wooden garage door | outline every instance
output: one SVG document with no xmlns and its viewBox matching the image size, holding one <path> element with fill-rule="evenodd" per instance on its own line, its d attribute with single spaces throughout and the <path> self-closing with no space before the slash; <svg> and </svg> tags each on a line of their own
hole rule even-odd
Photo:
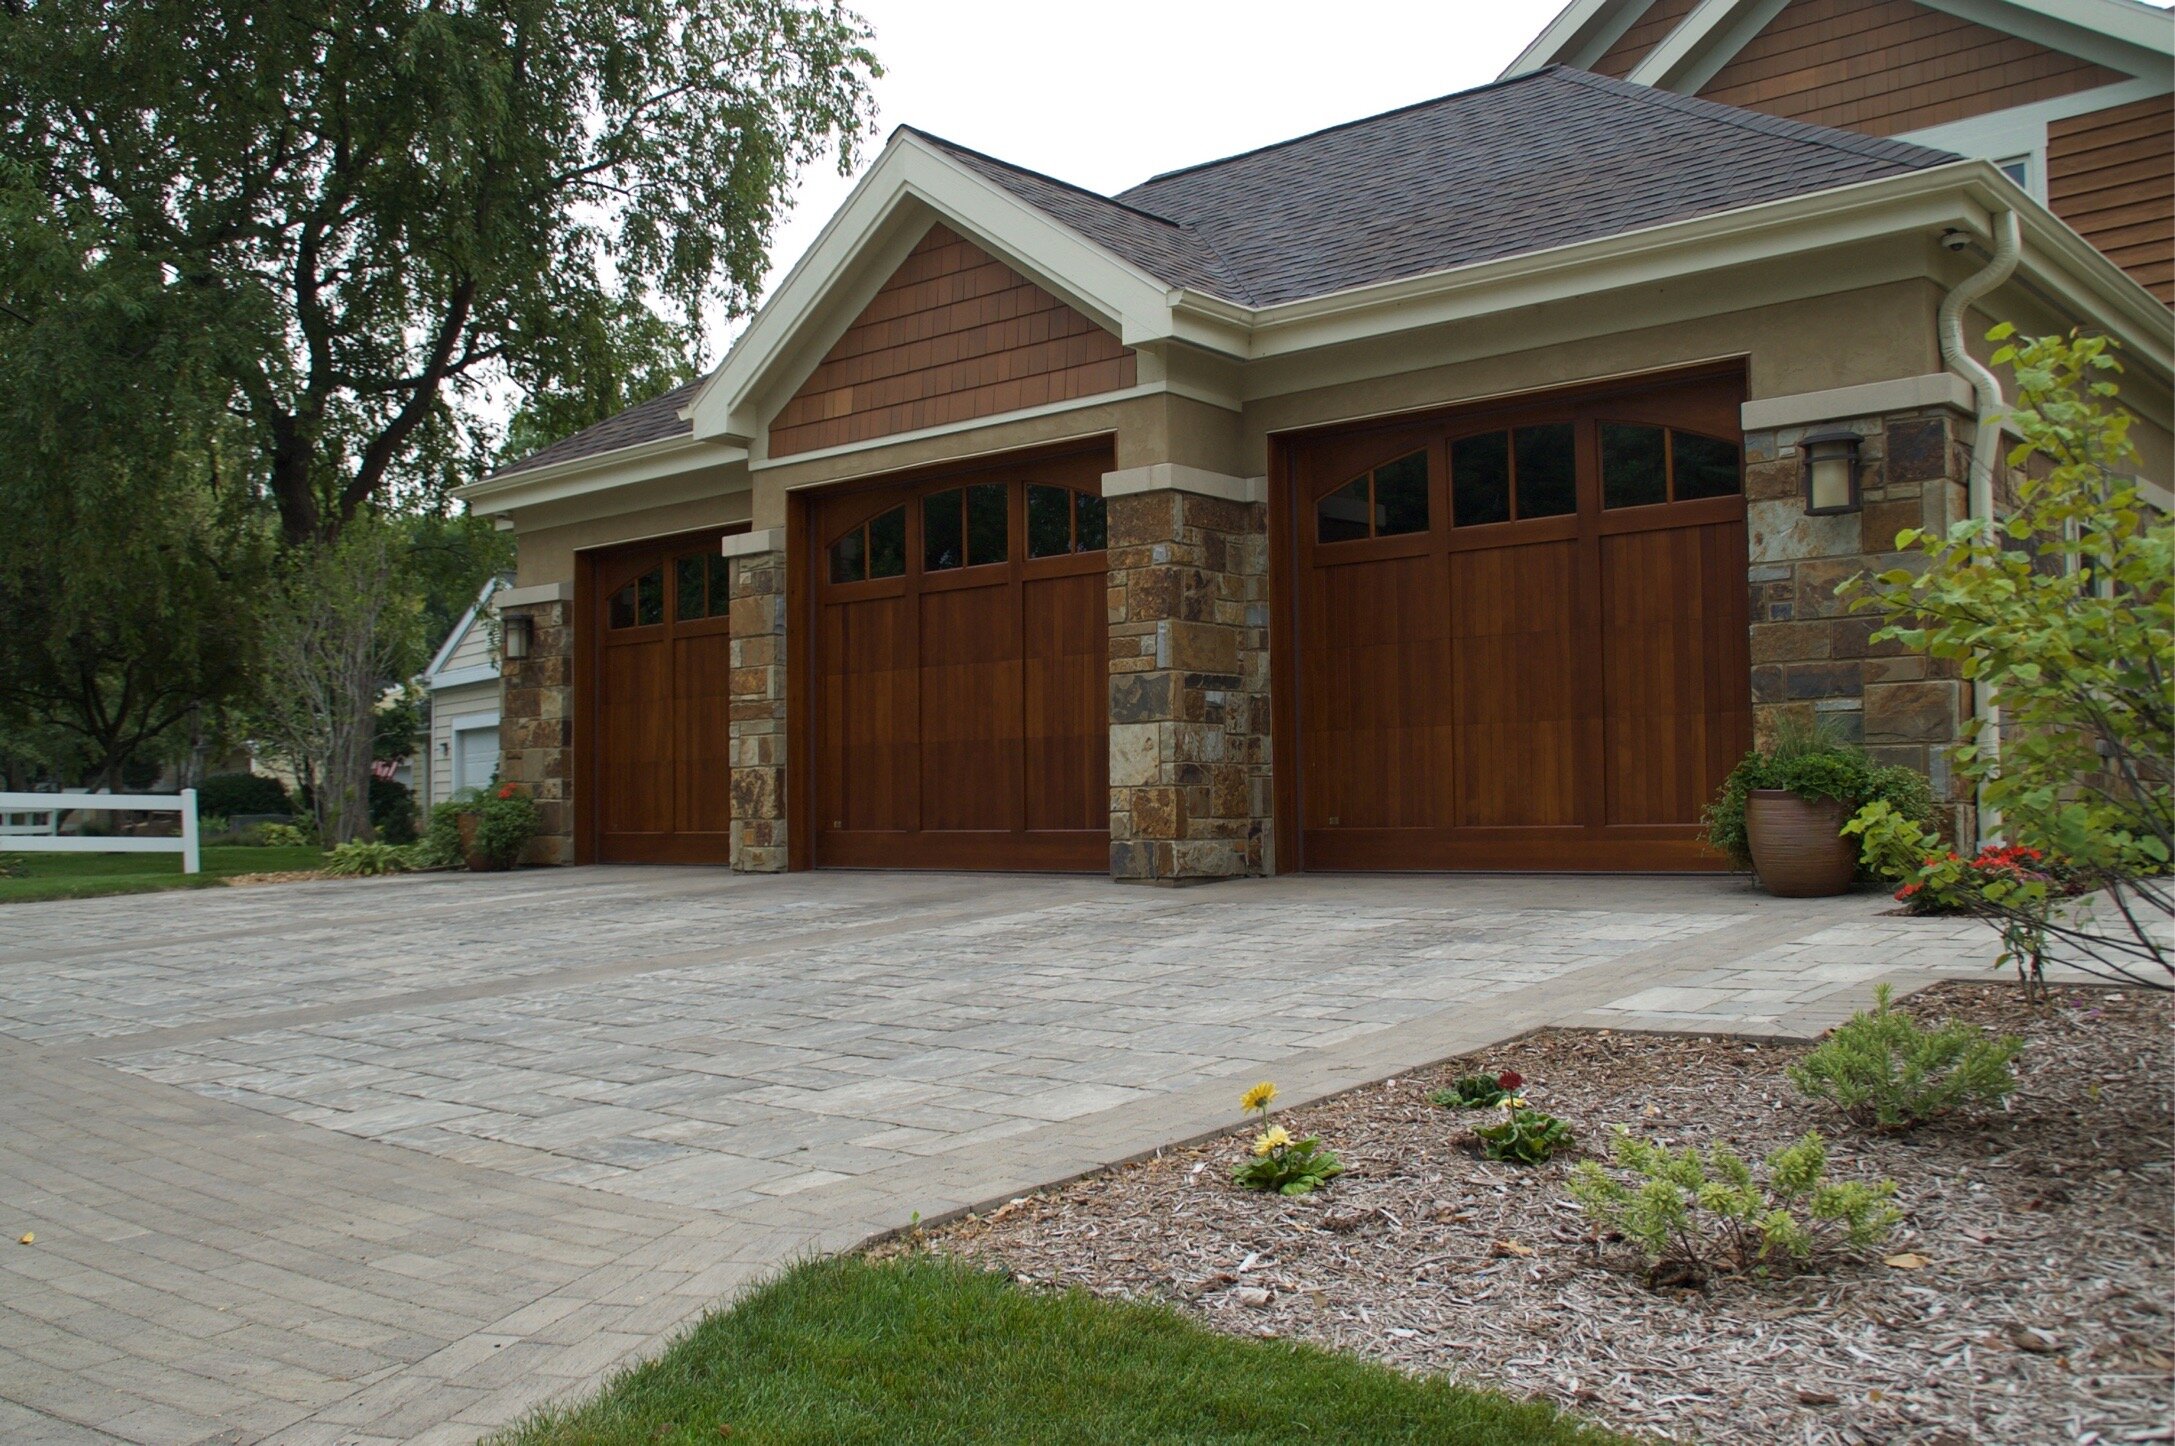
<svg viewBox="0 0 2175 1446">
<path fill-rule="evenodd" d="M 730 804 L 728 751 L 730 562 L 720 554 L 720 533 L 711 532 L 671 541 L 648 543 L 603 554 L 592 564 L 590 705 L 595 731 L 590 753 L 595 857 L 606 862 L 729 862 Z"/>
<path fill-rule="evenodd" d="M 1318 868 L 1649 870 L 1719 867 L 1699 841 L 1699 814 L 1750 739 L 1746 537 L 1738 415 L 1742 382 L 1734 375 L 1312 438 L 1294 451 L 1301 863 Z"/>
<path fill-rule="evenodd" d="M 814 861 L 827 866 L 1074 870 L 1107 869 L 1108 808 L 1105 528 L 1100 482 L 1106 458 L 1079 456 L 825 498 L 814 509 Z"/>
</svg>

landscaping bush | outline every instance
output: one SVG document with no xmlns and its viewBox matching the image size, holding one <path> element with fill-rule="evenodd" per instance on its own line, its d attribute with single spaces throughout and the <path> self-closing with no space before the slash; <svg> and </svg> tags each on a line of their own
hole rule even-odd
<svg viewBox="0 0 2175 1446">
<path fill-rule="evenodd" d="M 377 876 L 409 872 L 412 867 L 404 847 L 383 842 L 358 840 L 339 845 L 328 856 L 322 872 L 332 876 L 353 877 Z"/>
<path fill-rule="evenodd" d="M 1242 1098 L 1243 1109 L 1260 1115 L 1265 1127 L 1250 1146 L 1250 1156 L 1234 1168 L 1234 1181 L 1245 1188 L 1294 1196 L 1310 1193 L 1344 1171 L 1335 1154 L 1322 1146 L 1317 1136 L 1294 1139 L 1282 1126 L 1266 1124 L 1276 1092 L 1274 1084 L 1265 1081 L 1249 1089 Z"/>
<path fill-rule="evenodd" d="M 396 845 L 412 844 L 417 838 L 417 809 L 412 792 L 407 786 L 396 781 L 372 776 L 369 788 L 369 808 L 371 823 L 380 841 Z"/>
<path fill-rule="evenodd" d="M 1807 1097 L 1829 1101 L 1860 1127 L 1896 1130 L 1918 1124 L 1970 1103 L 1997 1104 L 2016 1088 L 2010 1062 L 2023 1043 L 2012 1035 L 1993 1040 L 1968 1025 L 1952 1020 L 1933 1030 L 1922 1029 L 1910 1016 L 1892 1010 L 1890 986 L 1877 986 L 1873 1012 L 1859 1011 L 1788 1072 L 1792 1082 Z"/>
<path fill-rule="evenodd" d="M 231 818 L 239 815 L 290 814 L 294 806 L 285 785 L 276 778 L 244 772 L 232 772 L 208 775 L 197 787 L 199 817 L 214 815 Z"/>
<path fill-rule="evenodd" d="M 1474 1127 L 1473 1132 L 1485 1157 L 1492 1159 L 1537 1166 L 1573 1143 L 1573 1133 L 1567 1123 L 1551 1114 L 1526 1107 L 1522 1101 L 1513 1095 L 1503 1101 L 1503 1117 L 1493 1124 Z"/>
<path fill-rule="evenodd" d="M 304 817 L 294 824 L 268 823 L 256 826 L 252 831 L 256 845 L 268 847 L 299 847 L 316 843 L 315 821 Z"/>
<path fill-rule="evenodd" d="M 1523 1083 L 1523 1078 L 1514 1071 L 1506 1071 L 1494 1076 L 1483 1074 L 1466 1075 L 1455 1079 L 1449 1087 L 1431 1092 L 1429 1098 L 1431 1103 L 1446 1109 L 1471 1109 L 1492 1107 L 1499 1104 Z"/>
<path fill-rule="evenodd" d="M 1755 789 L 1783 789 L 1805 798 L 1839 800 L 1856 809 L 1875 802 L 1886 803 L 1896 815 L 1930 830 L 1938 814 L 1928 779 L 1912 768 L 1877 763 L 1862 748 L 1836 739 L 1818 727 L 1787 721 L 1778 727 L 1771 748 L 1749 752 L 1730 773 L 1706 815 L 1709 844 L 1741 869 L 1752 866 L 1743 816 L 1748 795 Z"/>
<path fill-rule="evenodd" d="M 1628 1180 L 1590 1159 L 1574 1167 L 1569 1190 L 1596 1228 L 1619 1236 L 1642 1252 L 1650 1286 L 1702 1286 L 1718 1272 L 1766 1274 L 1778 1265 L 1803 1266 L 1819 1251 L 1838 1245 L 1865 1247 L 1885 1238 L 1901 1220 L 1892 1180 L 1871 1184 L 1827 1180 L 1825 1143 L 1816 1131 L 1766 1157 L 1764 1182 L 1728 1145 L 1715 1144 L 1703 1155 L 1691 1146 L 1673 1153 L 1618 1126 L 1613 1151 L 1615 1166 Z"/>
<path fill-rule="evenodd" d="M 505 782 L 489 790 L 472 807 L 478 818 L 474 838 L 477 849 L 502 867 L 513 867 L 519 864 L 538 827 L 538 813 L 533 799 L 517 785 Z"/>
<path fill-rule="evenodd" d="M 464 862 L 459 823 L 462 812 L 474 806 L 472 799 L 455 798 L 440 802 L 431 808 L 426 824 L 411 856 L 415 867 L 423 869 L 461 868 Z"/>
</svg>

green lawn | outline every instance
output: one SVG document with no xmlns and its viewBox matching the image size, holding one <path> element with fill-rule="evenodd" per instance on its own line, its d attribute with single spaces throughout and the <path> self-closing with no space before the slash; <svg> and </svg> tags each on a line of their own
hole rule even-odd
<svg viewBox="0 0 2175 1446">
<path fill-rule="evenodd" d="M 313 846 L 273 847 L 211 846 L 200 849 L 201 872 L 193 876 L 183 874 L 180 854 L 10 853 L 0 838 L 0 855 L 21 861 L 23 877 L 0 877 L 0 903 L 84 897 L 214 885 L 233 875 L 315 869 L 323 864 L 323 854 Z"/>
<path fill-rule="evenodd" d="M 1604 1446 L 1624 1439 L 1559 1417 L 1551 1409 L 1404 1374 L 1354 1357 L 1284 1342 L 1221 1336 L 1166 1309 L 1018 1289 L 1001 1277 L 926 1256 L 877 1264 L 850 1258 L 803 1264 L 723 1313 L 712 1313 L 656 1360 L 625 1371 L 592 1399 L 533 1419 L 496 1439 L 507 1446 L 567 1443 L 857 1443 L 1427 1442 L 1455 1446 Z"/>
</svg>

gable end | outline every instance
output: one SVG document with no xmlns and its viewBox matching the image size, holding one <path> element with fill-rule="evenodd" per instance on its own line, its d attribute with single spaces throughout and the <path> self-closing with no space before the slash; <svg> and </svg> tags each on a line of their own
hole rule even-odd
<svg viewBox="0 0 2175 1446">
<path fill-rule="evenodd" d="M 1130 388 L 1137 382 L 1136 356 L 1110 332 L 942 224 L 934 224 L 769 424 L 769 454 L 776 458 Z"/>
</svg>

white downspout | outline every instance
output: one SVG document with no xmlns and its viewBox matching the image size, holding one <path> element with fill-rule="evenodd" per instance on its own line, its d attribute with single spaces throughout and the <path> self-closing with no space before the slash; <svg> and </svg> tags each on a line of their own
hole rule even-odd
<svg viewBox="0 0 2175 1446">
<path fill-rule="evenodd" d="M 2000 418 L 2004 405 L 2000 384 L 1992 372 L 1971 356 L 1964 345 L 1963 322 L 1969 307 L 2007 281 L 2016 269 L 2021 253 L 2020 220 L 2015 210 L 2003 210 L 1994 217 L 1995 250 L 1987 265 L 1949 291 L 1938 310 L 1937 327 L 1944 364 L 1971 383 L 1975 393 L 1976 421 L 1968 483 L 1968 516 L 1991 522 L 1995 515 L 1995 480 L 2002 452 Z M 1974 687 L 1979 749 L 1998 759 L 2000 744 L 2000 712 L 1991 687 L 1981 682 Z M 2000 814 L 1982 800 L 1978 804 L 1978 830 L 1981 844 L 1999 837 Z"/>
</svg>

